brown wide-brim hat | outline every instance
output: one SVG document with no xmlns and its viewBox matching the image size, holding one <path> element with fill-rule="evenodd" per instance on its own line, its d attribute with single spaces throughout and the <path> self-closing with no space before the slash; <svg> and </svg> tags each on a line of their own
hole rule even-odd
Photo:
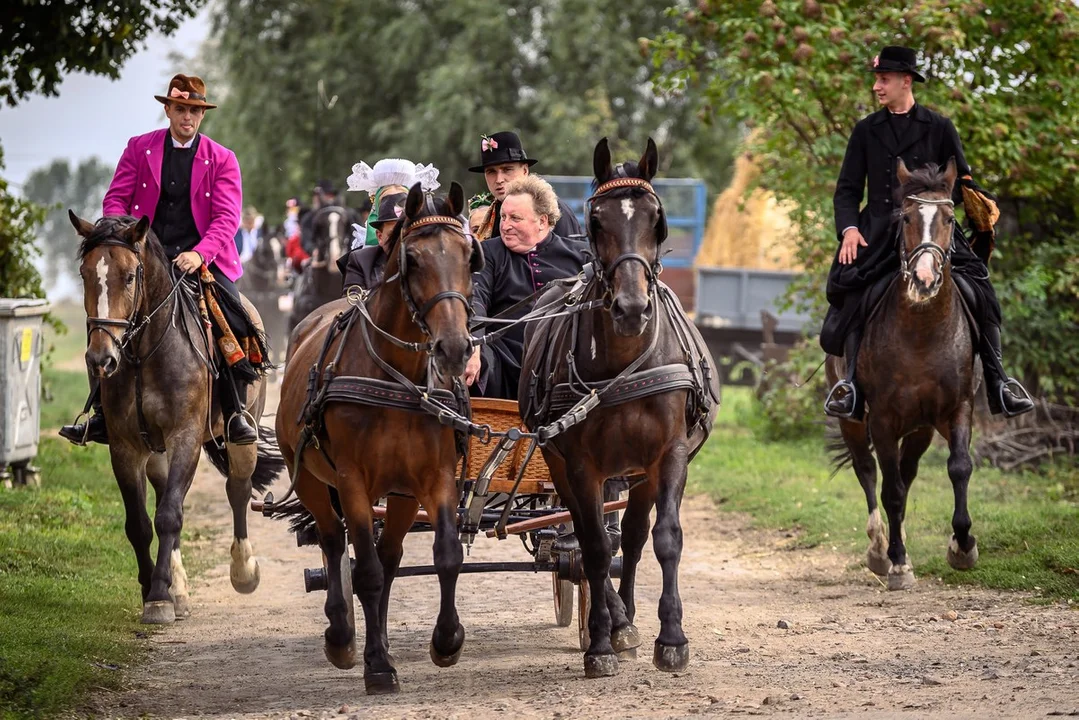
<svg viewBox="0 0 1079 720">
<path fill-rule="evenodd" d="M 156 100 L 164 104 L 175 103 L 210 109 L 216 108 L 216 105 L 207 102 L 205 85 L 200 77 L 177 74 L 170 81 L 166 96 L 154 96 Z"/>
</svg>

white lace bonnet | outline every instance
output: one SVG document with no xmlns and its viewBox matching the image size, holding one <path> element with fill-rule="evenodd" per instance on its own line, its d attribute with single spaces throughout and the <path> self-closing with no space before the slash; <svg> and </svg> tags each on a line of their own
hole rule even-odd
<svg viewBox="0 0 1079 720">
<path fill-rule="evenodd" d="M 390 185 L 400 185 L 409 189 L 419 180 L 424 191 L 433 191 L 439 188 L 441 184 L 436 180 L 440 171 L 431 164 L 427 165 L 417 164 L 405 159 L 386 158 L 377 161 L 372 168 L 363 161 L 352 166 L 352 173 L 347 180 L 348 191 L 365 191 L 373 196 L 378 189 Z"/>
</svg>

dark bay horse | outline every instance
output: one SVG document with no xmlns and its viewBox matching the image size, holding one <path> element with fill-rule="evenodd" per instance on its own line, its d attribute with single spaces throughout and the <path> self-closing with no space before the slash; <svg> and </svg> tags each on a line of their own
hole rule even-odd
<svg viewBox="0 0 1079 720">
<path fill-rule="evenodd" d="M 145 218 L 107 217 L 92 224 L 69 212 L 72 224 L 83 239 L 79 250 L 88 333 L 87 366 L 100 380 L 112 466 L 126 509 L 126 533 L 135 551 L 143 600 L 142 623 L 167 623 L 188 614 L 188 594 L 180 550 L 184 498 L 189 490 L 203 447 L 216 467 L 227 476 L 226 491 L 233 511 L 234 533 L 230 579 L 237 592 L 252 593 L 259 584 L 259 568 L 248 536 L 247 515 L 253 484 L 257 490 L 269 486 L 284 464 L 258 448 L 273 437 L 269 432 L 258 443 L 245 445 L 217 444 L 225 433 L 206 358 L 212 357 L 212 347 L 187 282 L 178 283 L 172 266 Z M 249 385 L 247 406 L 257 425 L 264 406 L 265 388 L 261 380 Z M 154 488 L 157 500 L 153 526 L 146 510 L 146 479 Z M 149 551 L 156 528 L 159 543 L 156 564 Z M 247 312 L 260 327 L 257 311 L 245 302 Z"/>
<path fill-rule="evenodd" d="M 901 159 L 898 166 L 900 219 L 897 243 L 901 270 L 868 320 L 856 365 L 868 408 L 864 424 L 840 419 L 843 442 L 836 469 L 850 461 L 866 496 L 869 514 L 867 530 L 870 540 L 867 558 L 870 569 L 888 579 L 889 590 L 910 589 L 915 575 L 905 547 L 904 521 L 908 491 L 917 474 L 920 459 L 930 445 L 936 430 L 948 441 L 950 454 L 946 467 L 954 489 L 953 535 L 947 550 L 947 561 L 955 569 L 971 569 L 977 561 L 978 551 L 967 507 L 967 489 L 973 466 L 969 451 L 976 384 L 971 327 L 952 276 L 950 263 L 955 219 L 952 192 L 957 175 L 954 159 L 942 170 L 933 164 L 910 173 Z M 883 476 L 882 499 L 888 518 L 887 540 L 877 503 L 875 453 Z M 832 385 L 845 374 L 845 361 L 831 356 L 826 367 Z"/>
<path fill-rule="evenodd" d="M 309 262 L 297 279 L 297 284 L 294 290 L 293 307 L 289 318 L 288 331 L 290 335 L 298 324 L 314 310 L 341 297 L 343 289 L 343 278 L 335 261 L 349 249 L 351 234 L 351 224 L 357 221 L 357 213 L 347 208 L 335 205 L 321 208 L 315 212 L 312 227 L 313 248 Z"/>
<path fill-rule="evenodd" d="M 398 692 L 397 672 L 388 651 L 387 616 L 391 583 L 402 558 L 402 541 L 422 504 L 435 526 L 434 561 L 441 588 L 441 605 L 430 645 L 431 660 L 442 667 L 457 663 L 466 636 L 455 607 L 455 588 L 463 557 L 457 530 L 458 491 L 455 474 L 459 455 L 453 431 L 428 414 L 355 401 L 327 400 L 318 416 L 317 451 L 308 446 L 297 473 L 295 459 L 298 447 L 305 447 L 303 421 L 309 396 L 309 377 L 316 378 L 320 388 L 328 376 L 324 365 L 313 371 L 322 358 L 334 358 L 332 373 L 340 380 L 348 378 L 353 386 L 383 382 L 380 392 L 411 396 L 407 385 L 447 390 L 463 372 L 472 348 L 469 324 L 473 272 L 482 268 L 483 256 L 478 242 L 467 240 L 458 217 L 465 205 L 462 187 L 454 182 L 446 201 L 425 196 L 418 182 L 409 192 L 402 220 L 391 238 L 384 282 L 366 299 L 337 300 L 310 314 L 291 335 L 277 419 L 282 454 L 294 472 L 295 492 L 303 507 L 281 508 L 280 515 L 303 509 L 313 516 L 327 569 L 325 654 L 336 667 L 348 669 L 355 664 L 355 626 L 352 613 L 353 589 L 359 598 L 365 616 L 364 677 L 368 694 Z M 377 548 L 374 542 L 371 507 L 390 492 L 385 523 Z M 354 322 L 349 331 L 330 335 L 343 311 L 351 311 Z M 345 527 L 355 551 L 355 570 L 349 573 Z M 343 514 L 343 523 L 332 503 L 330 488 L 336 488 Z"/>
<path fill-rule="evenodd" d="M 570 511 L 580 546 L 592 601 L 588 623 L 590 644 L 584 659 L 586 677 L 599 677 L 618 673 L 618 653 L 634 651 L 641 641 L 633 623 L 635 574 L 648 534 L 652 507 L 658 512 L 652 538 L 664 581 L 658 609 L 661 626 L 652 661 L 662 671 L 681 671 L 689 662 L 688 641 L 682 629 L 682 606 L 678 589 L 678 566 L 683 545 L 679 513 L 689 462 L 706 439 L 718 410 L 719 388 L 706 347 L 671 291 L 657 277 L 667 228 L 662 206 L 650 183 L 658 168 L 658 152 L 651 138 L 639 163 L 624 163 L 615 171 L 605 137 L 594 149 L 595 193 L 589 202 L 586 224 L 595 260 L 595 273 L 580 302 L 602 298 L 604 310 L 575 315 L 576 322 L 563 318 L 548 319 L 528 328 L 519 396 L 522 419 L 533 430 L 562 414 L 557 397 L 578 388 L 575 398 L 586 398 L 590 388 L 603 398 L 584 420 L 545 443 L 543 453 L 559 495 Z M 601 500 L 606 479 L 624 476 L 644 476 L 632 487 L 622 525 L 623 573 L 617 594 L 610 580 L 611 544 L 604 525 Z"/>
</svg>

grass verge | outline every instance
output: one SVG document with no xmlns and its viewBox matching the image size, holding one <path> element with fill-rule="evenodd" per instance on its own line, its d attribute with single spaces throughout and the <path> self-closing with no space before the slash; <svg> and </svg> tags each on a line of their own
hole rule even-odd
<svg viewBox="0 0 1079 720">
<path fill-rule="evenodd" d="M 976 468 L 970 483 L 968 504 L 980 550 L 979 566 L 968 572 L 953 571 L 945 561 L 945 548 L 951 535 L 952 489 L 946 470 L 947 448 L 935 445 L 926 453 L 908 499 L 906 523 L 908 553 L 917 573 L 937 575 L 947 582 L 1029 591 L 1043 598 L 1079 601 L 1079 468 L 1062 462 L 1024 473 L 1004 473 L 988 467 Z M 690 490 L 708 493 L 723 509 L 751 514 L 760 527 L 795 531 L 797 545 L 809 548 L 823 543 L 850 554 L 852 562 L 864 562 L 866 509 L 864 495 L 852 470 L 846 469 L 829 479 L 830 465 L 822 435 L 785 442 L 759 442 L 752 428 L 760 422 L 753 395 L 742 387 L 724 390 L 724 406 L 710 440 L 690 468 Z"/>
</svg>

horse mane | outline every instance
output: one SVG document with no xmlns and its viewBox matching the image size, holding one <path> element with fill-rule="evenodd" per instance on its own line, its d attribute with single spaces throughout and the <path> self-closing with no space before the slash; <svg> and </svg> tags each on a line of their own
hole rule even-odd
<svg viewBox="0 0 1079 720">
<path fill-rule="evenodd" d="M 909 179 L 897 189 L 897 204 L 901 204 L 901 200 L 907 196 L 925 193 L 937 193 L 950 194 L 951 190 L 945 178 L 945 170 L 931 163 L 911 172 Z"/>
<path fill-rule="evenodd" d="M 138 218 L 128 215 L 122 216 L 108 216 L 100 218 L 95 224 L 90 234 L 83 239 L 79 247 L 78 257 L 81 262 L 89 253 L 109 240 L 114 241 L 118 240 L 129 247 L 134 251 L 136 247 L 130 242 L 126 232 L 138 222 Z M 148 228 L 145 245 L 151 255 L 156 258 L 166 267 L 169 263 L 163 247 L 152 230 Z"/>
</svg>

